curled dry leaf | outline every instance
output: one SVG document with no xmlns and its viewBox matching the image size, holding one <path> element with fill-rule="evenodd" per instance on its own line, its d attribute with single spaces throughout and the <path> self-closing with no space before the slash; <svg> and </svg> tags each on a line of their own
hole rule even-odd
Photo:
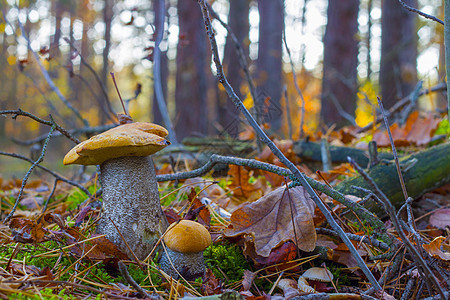
<svg viewBox="0 0 450 300">
<path fill-rule="evenodd" d="M 450 227 L 450 209 L 448 208 L 443 208 L 436 211 L 430 216 L 430 220 L 429 221 L 432 226 L 442 229 L 445 229 L 446 227 Z"/>
<path fill-rule="evenodd" d="M 423 248 L 427 251 L 427 253 L 436 258 L 438 258 L 445 261 L 449 261 L 450 259 L 450 254 L 449 252 L 445 252 L 441 250 L 441 247 L 446 238 L 442 236 L 438 236 L 440 237 L 437 237 L 432 241 L 428 244 L 423 244 Z"/>
<path fill-rule="evenodd" d="M 242 283 L 243 289 L 243 291 L 249 291 L 253 282 L 256 277 L 257 274 L 248 270 L 244 270 Z"/>
<path fill-rule="evenodd" d="M 261 196 L 261 190 L 262 186 L 260 182 L 257 182 L 253 184 L 249 184 L 250 175 L 248 170 L 241 166 L 230 165 L 228 173 L 231 179 L 231 182 L 228 188 L 233 191 L 233 196 L 241 199 L 243 198 L 248 201 L 254 200 Z"/>
<path fill-rule="evenodd" d="M 316 236 L 313 220 L 313 216 L 315 204 L 304 189 L 303 187 L 299 186 L 288 190 L 282 187 L 266 195 L 255 202 L 246 205 L 236 210 L 232 215 L 230 219 L 231 225 L 225 230 L 224 234 L 229 237 L 243 234 L 250 235 L 254 241 L 255 250 L 258 255 L 265 257 L 269 256 L 272 249 L 289 240 L 295 240 L 293 221 L 294 220 L 297 238 L 296 245 L 302 250 L 307 252 L 311 251 L 315 248 Z"/>
<path fill-rule="evenodd" d="M 9 226 L 11 230 L 12 234 L 14 240 L 21 243 L 39 243 L 47 240 L 45 235 L 48 231 L 44 228 L 42 223 L 38 223 L 34 220 L 18 218 L 11 221 Z"/>
</svg>

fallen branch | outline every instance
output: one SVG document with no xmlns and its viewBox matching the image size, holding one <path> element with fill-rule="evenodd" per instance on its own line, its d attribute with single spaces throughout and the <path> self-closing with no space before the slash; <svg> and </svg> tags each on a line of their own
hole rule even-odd
<svg viewBox="0 0 450 300">
<path fill-rule="evenodd" d="M 342 228 L 337 224 L 333 217 L 324 204 L 314 191 L 310 184 L 306 180 L 303 174 L 298 170 L 294 164 L 287 159 L 284 155 L 268 137 L 243 104 L 241 100 L 236 94 L 228 82 L 223 72 L 223 67 L 220 61 L 214 31 L 212 27 L 207 6 L 205 0 L 197 0 L 201 8 L 208 38 L 209 38 L 213 55 L 213 60 L 215 64 L 217 72 L 217 77 L 229 96 L 236 106 L 244 115 L 257 134 L 260 140 L 266 144 L 275 156 L 277 156 L 283 164 L 287 166 L 293 175 L 305 189 L 319 208 L 332 228 L 337 231 L 340 237 L 354 257 L 358 265 L 367 277 L 369 281 L 376 290 L 380 290 L 381 288 L 373 275 L 370 271 L 350 240 L 346 235 Z"/>
</svg>

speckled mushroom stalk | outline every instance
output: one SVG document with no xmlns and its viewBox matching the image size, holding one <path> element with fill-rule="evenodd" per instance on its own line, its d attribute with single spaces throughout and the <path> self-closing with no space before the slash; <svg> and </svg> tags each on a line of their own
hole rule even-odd
<svg viewBox="0 0 450 300">
<path fill-rule="evenodd" d="M 131 258 L 133 257 L 128 248 L 132 250 L 138 259 L 145 259 L 151 251 L 155 244 L 168 227 L 167 220 L 161 208 L 156 176 L 152 159 L 150 155 L 160 150 L 169 144 L 164 138 L 168 132 L 161 126 L 149 123 L 128 123 L 107 131 L 77 145 L 64 157 L 64 164 L 100 165 L 101 173 L 101 182 L 103 190 L 103 213 L 97 227 L 97 233 L 103 234 Z"/>
<path fill-rule="evenodd" d="M 203 252 L 211 243 L 211 236 L 207 229 L 202 225 L 196 222 L 188 220 L 181 220 L 180 222 L 171 224 L 164 235 L 163 241 L 166 247 L 162 254 L 160 261 L 161 269 L 170 276 L 175 279 L 179 279 L 180 275 L 185 279 L 190 281 L 202 276 L 205 272 L 205 268 Z"/>
<path fill-rule="evenodd" d="M 97 227 L 97 233 L 102 234 L 106 234 L 107 238 L 132 258 L 131 254 L 124 242 L 124 238 L 135 255 L 142 260 L 149 254 L 153 247 L 160 237 L 165 231 L 168 225 L 167 220 L 161 208 L 159 194 L 153 162 L 151 156 L 145 157 L 122 157 L 109 160 L 100 165 L 101 169 L 101 180 L 103 191 L 103 215 Z M 115 226 L 120 230 L 121 236 Z"/>
</svg>

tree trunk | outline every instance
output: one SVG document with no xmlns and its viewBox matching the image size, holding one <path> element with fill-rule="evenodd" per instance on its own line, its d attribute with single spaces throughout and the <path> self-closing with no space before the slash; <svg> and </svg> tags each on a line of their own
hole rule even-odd
<svg viewBox="0 0 450 300">
<path fill-rule="evenodd" d="M 390 108 L 400 99 L 411 93 L 417 83 L 417 15 L 403 8 L 398 1 L 386 0 L 382 0 L 382 43 L 380 69 L 379 79 L 382 99 L 385 108 Z M 413 7 L 417 7 L 417 0 L 404 0 L 405 3 Z"/>
<path fill-rule="evenodd" d="M 324 123 L 329 126 L 333 124 L 341 126 L 346 123 L 343 112 L 339 112 L 337 107 L 341 106 L 344 112 L 353 117 L 356 105 L 357 79 L 357 70 L 358 42 L 357 38 L 358 26 L 357 20 L 359 8 L 359 0 L 349 0 L 345 1 L 335 0 L 329 0 L 327 15 L 328 19 L 324 40 L 324 56 L 321 104 L 322 102 L 321 116 Z"/>
<path fill-rule="evenodd" d="M 169 73 L 168 62 L 167 51 L 163 51 L 165 52 L 161 52 L 160 61 L 160 75 L 163 93 L 164 98 L 167 104 L 167 82 Z M 155 91 L 153 92 L 152 111 L 152 116 L 153 122 L 159 124 L 164 124 L 163 119 L 157 102 L 156 95 Z M 152 40 L 156 39 L 156 32 L 158 32 L 159 28 L 158 26 L 160 22 L 156 21 L 160 18 L 164 18 L 164 16 L 161 16 L 157 13 L 161 10 L 159 6 L 160 2 L 159 0 L 152 0 L 153 5 L 154 15 L 155 33 Z"/>
<path fill-rule="evenodd" d="M 248 58 L 249 34 L 249 0 L 243 0 L 241 1 L 230 1 L 230 8 L 228 16 L 228 24 L 237 38 Z M 223 64 L 228 81 L 234 89 L 236 93 L 242 100 L 246 97 L 241 92 L 241 88 L 245 81 L 243 71 L 240 64 L 235 44 L 229 33 L 226 41 Z M 219 124 L 231 135 L 234 129 L 239 129 L 234 127 L 232 128 L 228 127 L 232 123 L 238 125 L 239 112 L 233 103 L 233 102 L 228 99 L 228 95 L 223 91 L 220 91 L 218 100 L 219 100 L 217 111 Z"/>
<path fill-rule="evenodd" d="M 102 56 L 103 58 L 103 64 L 101 76 L 101 80 L 106 88 L 108 87 L 108 83 L 109 59 L 108 59 L 111 43 L 111 24 L 113 16 L 113 0 L 104 0 L 103 19 L 105 26 L 105 33 L 104 35 L 105 45 Z M 105 112 L 109 111 L 107 110 L 107 100 L 103 95 L 103 94 L 99 92 L 99 99 L 100 99 L 99 103 L 103 108 L 98 110 L 101 125 L 107 122 L 107 116 Z"/>
<path fill-rule="evenodd" d="M 179 40 L 177 48 L 177 56 L 176 60 L 177 64 L 176 85 L 175 99 L 176 105 L 176 121 L 175 130 L 179 139 L 194 134 L 205 134 L 207 130 L 207 92 L 208 82 L 207 77 L 210 72 L 209 68 L 205 30 L 201 11 L 198 7 L 197 1 L 191 0 L 178 1 L 179 35 Z"/>
<path fill-rule="evenodd" d="M 259 78 L 258 98 L 255 104 L 260 106 L 260 111 L 268 111 L 261 116 L 262 122 L 271 124 L 271 132 L 278 132 L 282 123 L 282 116 L 281 103 L 283 84 L 282 61 L 282 32 L 284 25 L 284 1 L 276 0 L 258 0 L 258 8 L 260 17 L 259 28 L 259 41 L 257 66 Z M 270 96 L 270 100 L 268 108 L 262 107 L 267 100 Z"/>
</svg>

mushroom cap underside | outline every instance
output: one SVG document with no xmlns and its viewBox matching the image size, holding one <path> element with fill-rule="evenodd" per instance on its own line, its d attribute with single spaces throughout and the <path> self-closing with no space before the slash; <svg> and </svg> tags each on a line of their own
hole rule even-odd
<svg viewBox="0 0 450 300">
<path fill-rule="evenodd" d="M 174 251 L 185 253 L 191 253 L 200 252 L 206 249 L 211 243 L 211 236 L 208 230 L 202 225 L 196 222 L 188 220 L 181 220 L 180 222 L 171 224 L 167 230 L 164 236 L 164 242 L 168 248 Z"/>
<path fill-rule="evenodd" d="M 333 275 L 328 269 L 319 267 L 313 267 L 303 272 L 302 277 L 309 280 L 313 280 L 325 282 L 329 282 L 333 279 Z"/>
<path fill-rule="evenodd" d="M 71 164 L 94 165 L 100 164 L 107 160 L 120 157 L 129 156 L 147 156 L 156 153 L 171 143 L 164 138 L 168 134 L 167 130 L 161 126 L 150 123 L 130 123 L 118 126 L 95 136 L 77 145 L 66 154 L 64 161 L 65 165 Z"/>
</svg>

